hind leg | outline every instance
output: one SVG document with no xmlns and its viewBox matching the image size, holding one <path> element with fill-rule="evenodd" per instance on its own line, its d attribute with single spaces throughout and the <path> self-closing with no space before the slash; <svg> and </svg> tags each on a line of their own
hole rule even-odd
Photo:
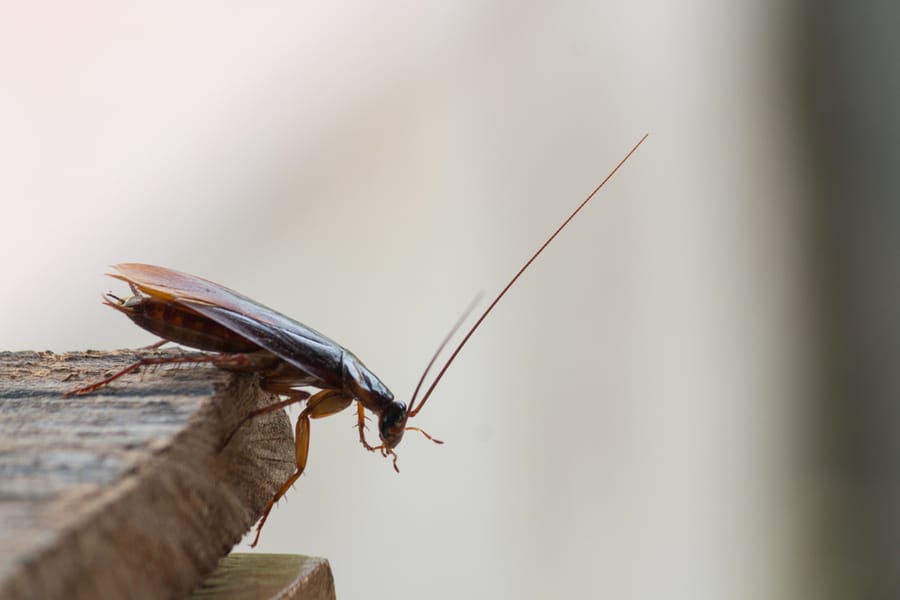
<svg viewBox="0 0 900 600">
<path fill-rule="evenodd" d="M 310 397 L 305 408 L 298 417 L 296 428 L 296 470 L 282 485 L 267 505 L 257 526 L 255 538 L 250 547 L 256 547 L 262 529 L 272 509 L 277 501 L 283 497 L 304 471 L 308 457 L 310 434 L 310 419 L 328 416 L 344 410 L 354 399 L 344 395 L 340 391 L 332 390 L 323 390 Z"/>
</svg>

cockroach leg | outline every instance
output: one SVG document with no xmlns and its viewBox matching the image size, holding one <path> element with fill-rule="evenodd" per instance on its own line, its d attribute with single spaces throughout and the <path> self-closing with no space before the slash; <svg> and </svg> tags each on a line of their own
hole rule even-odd
<svg viewBox="0 0 900 600">
<path fill-rule="evenodd" d="M 253 372 L 269 369 L 276 360 L 270 355 L 258 353 L 188 353 L 178 356 L 159 356 L 140 359 L 101 381 L 65 393 L 62 397 L 68 397 L 90 393 L 106 386 L 123 376 L 135 371 L 144 366 L 153 366 L 171 364 L 199 364 L 208 363 L 228 371 Z"/>
<path fill-rule="evenodd" d="M 329 416 L 345 409 L 353 401 L 352 397 L 344 395 L 339 390 L 322 390 L 308 399 L 306 408 L 301 412 L 298 418 L 295 432 L 296 450 L 296 470 L 284 483 L 268 503 L 256 528 L 256 535 L 250 547 L 255 547 L 267 518 L 275 504 L 292 486 L 305 470 L 308 456 L 310 435 L 310 419 Z"/>
<path fill-rule="evenodd" d="M 366 418 L 364 406 L 359 402 L 357 403 L 358 411 L 358 421 L 357 425 L 359 433 L 360 442 L 366 450 L 371 452 L 376 450 L 376 447 L 371 446 L 367 441 L 365 435 L 365 429 L 366 427 L 365 422 Z"/>
<path fill-rule="evenodd" d="M 273 403 L 252 411 L 242 418 L 235 426 L 226 438 L 220 448 L 220 451 L 228 445 L 233 437 L 242 426 L 251 419 L 267 413 L 282 409 L 293 404 L 306 400 L 310 397 L 310 393 L 300 390 L 279 390 L 278 394 L 290 396 L 287 399 Z M 260 386 L 265 390 L 265 386 Z"/>
<path fill-rule="evenodd" d="M 160 340 L 152 344 L 138 348 L 141 350 L 154 350 L 158 349 L 171 341 L 164 339 L 160 339 Z"/>
<path fill-rule="evenodd" d="M 90 393 L 108 385 L 121 377 L 146 366 L 170 364 L 199 364 L 203 363 L 224 364 L 233 361 L 233 357 L 238 355 L 222 355 L 199 353 L 193 353 L 175 357 L 152 357 L 141 359 L 108 377 L 96 383 L 65 393 L 63 397 L 68 397 Z"/>
</svg>

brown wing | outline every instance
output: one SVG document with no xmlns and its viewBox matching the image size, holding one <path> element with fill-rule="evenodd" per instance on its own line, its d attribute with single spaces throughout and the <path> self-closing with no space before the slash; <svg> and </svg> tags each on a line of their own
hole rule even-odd
<svg viewBox="0 0 900 600">
<path fill-rule="evenodd" d="M 203 278 L 158 266 L 133 263 L 113 265 L 116 272 L 108 275 L 133 285 L 147 295 L 172 302 L 196 312 L 243 336 L 298 368 L 312 374 L 334 386 L 341 378 L 341 362 L 347 350 L 323 334 L 235 291 Z"/>
</svg>

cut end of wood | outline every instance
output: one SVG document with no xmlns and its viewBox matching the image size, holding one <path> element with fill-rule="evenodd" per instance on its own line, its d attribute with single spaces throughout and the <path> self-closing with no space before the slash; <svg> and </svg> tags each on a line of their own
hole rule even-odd
<svg viewBox="0 0 900 600">
<path fill-rule="evenodd" d="M 263 600 L 267 599 L 292 600 L 335 600 L 334 580 L 328 561 L 322 558 L 281 554 L 232 554 L 222 560 L 215 572 L 194 590 L 189 600 Z"/>
<path fill-rule="evenodd" d="M 260 390 L 253 375 L 233 375 L 204 365 L 161 368 L 125 377 L 89 395 L 63 398 L 63 394 L 126 367 L 148 351 L 88 352 L 57 355 L 49 352 L 0 352 L 0 469 L 5 474 L 0 483 L 0 537 L 5 551 L 0 559 L 0 597 L 85 598 L 110 597 L 176 597 L 186 595 L 252 526 L 274 492 L 294 469 L 294 443 L 289 419 L 282 410 L 246 422 L 223 450 L 222 444 L 235 425 L 249 412 L 274 400 Z"/>
</svg>

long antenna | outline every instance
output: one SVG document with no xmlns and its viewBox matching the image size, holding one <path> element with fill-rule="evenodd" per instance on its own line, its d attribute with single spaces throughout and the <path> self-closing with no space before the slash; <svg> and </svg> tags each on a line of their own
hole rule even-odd
<svg viewBox="0 0 900 600">
<path fill-rule="evenodd" d="M 416 398 L 421 388 L 428 373 L 433 366 L 436 360 L 440 354 L 471 313 L 474 308 L 484 293 L 479 292 L 473 299 L 454 325 L 442 341 L 432 356 L 421 376 L 411 398 L 409 405 L 409 410 L 413 409 Z"/>
<path fill-rule="evenodd" d="M 411 401 L 408 417 L 413 417 L 420 411 L 447 370 L 469 339 L 500 300 L 532 263 L 582 209 L 613 176 L 647 138 L 650 134 L 646 132 L 625 156 L 599 184 L 578 206 L 556 230 L 538 249 L 516 273 L 479 318 L 461 341 L 437 375 L 417 406 L 413 407 Z"/>
</svg>

